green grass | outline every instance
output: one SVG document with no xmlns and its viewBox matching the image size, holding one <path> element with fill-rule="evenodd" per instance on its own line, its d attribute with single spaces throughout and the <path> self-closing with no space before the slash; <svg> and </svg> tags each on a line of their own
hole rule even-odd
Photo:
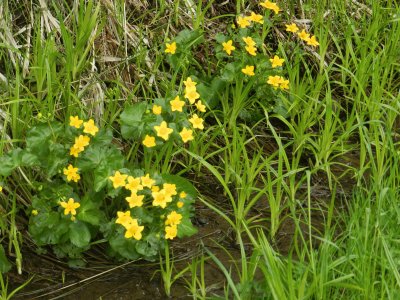
<svg viewBox="0 0 400 300">
<path fill-rule="evenodd" d="M 222 202 L 200 195 L 201 203 L 221 216 L 233 230 L 241 258 L 231 258 L 232 265 L 222 264 L 222 258 L 206 247 L 201 257 L 193 258 L 185 281 L 189 292 L 195 300 L 213 297 L 245 299 L 398 299 L 400 295 L 398 220 L 400 220 L 399 200 L 399 104 L 400 10 L 396 1 L 309 1 L 279 1 L 293 17 L 283 14 L 284 20 L 311 19 L 311 29 L 322 45 L 315 51 L 290 41 L 283 28 L 265 28 L 263 34 L 276 42 L 264 50 L 272 54 L 277 48 L 287 62 L 285 66 L 292 86 L 290 91 L 279 99 L 287 114 L 275 113 L 261 103 L 253 103 L 242 81 L 221 94 L 222 108 L 208 113 L 209 125 L 201 139 L 188 148 L 158 156 L 161 170 L 206 177 L 222 187 L 226 201 Z M 254 2 L 237 0 L 220 7 L 216 1 L 201 5 L 200 1 L 175 1 L 159 0 L 153 5 L 128 1 L 112 1 L 107 5 L 97 1 L 76 1 L 70 6 L 65 2 L 48 1 L 48 10 L 39 10 L 36 1 L 4 0 L 0 5 L 3 17 L 0 21 L 0 79 L 0 90 L 1 152 L 23 146 L 26 131 L 35 121 L 67 120 L 70 115 L 83 111 L 102 125 L 119 130 L 118 117 L 124 105 L 170 95 L 182 88 L 182 80 L 192 72 L 186 61 L 181 64 L 182 79 L 164 61 L 161 45 L 183 28 L 200 28 L 206 32 L 206 39 L 212 39 L 219 27 L 232 22 L 231 16 L 247 8 L 258 9 Z M 25 213 L 34 192 L 31 186 L 38 174 L 29 169 L 18 169 L 3 185 L 8 194 L 0 194 L 0 226 L 2 243 L 19 273 L 25 267 L 21 250 L 29 237 L 16 225 L 28 222 Z M 225 294 L 214 295 L 206 286 L 205 260 L 215 263 L 225 277 Z M 198 72 L 208 74 L 215 64 L 212 52 L 198 48 L 199 52 L 188 60 L 204 59 L 206 63 L 196 62 Z M 288 253 L 281 253 L 276 245 L 287 221 L 294 224 Z M 241 110 L 254 106 L 258 108 L 262 118 L 253 125 L 240 124 L 239 117 Z M 138 146 L 119 139 L 132 162 L 140 162 L 141 152 Z M 166 273 L 169 280 L 166 284 L 169 293 L 173 281 L 173 258 L 168 256 Z M 151 169 L 152 161 L 142 162 Z M 316 213 L 323 217 L 315 221 Z M 151 6 L 144 10 L 139 5 Z"/>
</svg>

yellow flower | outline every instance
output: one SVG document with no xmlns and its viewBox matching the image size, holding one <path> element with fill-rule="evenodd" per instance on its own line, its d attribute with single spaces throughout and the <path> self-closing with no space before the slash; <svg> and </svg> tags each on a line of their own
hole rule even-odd
<svg viewBox="0 0 400 300">
<path fill-rule="evenodd" d="M 80 128 L 83 122 L 83 120 L 80 120 L 78 116 L 70 116 L 70 123 L 69 125 L 76 128 Z"/>
<path fill-rule="evenodd" d="M 204 129 L 204 125 L 203 124 L 204 120 L 201 118 L 197 116 L 199 115 L 195 114 L 194 114 L 192 118 L 189 119 L 189 122 L 192 123 L 193 128 L 196 128 L 201 130 Z"/>
<path fill-rule="evenodd" d="M 143 187 L 151 188 L 154 185 L 155 181 L 156 180 L 151 179 L 149 174 L 145 174 L 147 175 L 141 177 L 141 182 Z"/>
<path fill-rule="evenodd" d="M 97 126 L 95 125 L 93 120 L 91 119 L 87 122 L 83 122 L 84 128 L 83 132 L 86 133 L 91 134 L 93 136 L 97 135 L 96 134 L 99 130 Z"/>
<path fill-rule="evenodd" d="M 244 74 L 249 76 L 253 76 L 255 75 L 254 70 L 254 66 L 252 66 L 246 65 L 246 67 L 240 70 L 244 73 Z"/>
<path fill-rule="evenodd" d="M 243 40 L 246 44 L 246 45 L 251 47 L 256 45 L 255 41 L 251 38 L 253 37 L 248 36 L 246 37 L 241 38 L 243 39 Z"/>
<path fill-rule="evenodd" d="M 172 225 L 170 226 L 178 225 L 180 224 L 182 219 L 182 215 L 176 212 L 177 211 L 173 211 L 167 216 L 167 220 L 165 221 L 165 225 Z"/>
<path fill-rule="evenodd" d="M 126 189 L 132 191 L 138 191 L 143 189 L 143 185 L 139 184 L 141 183 L 141 178 L 136 178 L 132 176 L 128 176 L 127 179 L 128 183 L 125 186 Z"/>
<path fill-rule="evenodd" d="M 282 82 L 282 77 L 280 76 L 269 76 L 268 79 L 267 83 L 275 87 L 275 88 L 279 87 Z"/>
<path fill-rule="evenodd" d="M 117 214 L 118 217 L 115 222 L 116 224 L 120 224 L 126 228 L 130 226 L 131 225 L 133 220 L 131 216 L 130 215 L 130 211 L 122 212 L 123 211 L 118 211 Z"/>
<path fill-rule="evenodd" d="M 177 47 L 176 42 L 171 42 L 173 43 L 166 43 L 166 46 L 165 53 L 175 54 Z"/>
<path fill-rule="evenodd" d="M 263 1 L 265 2 L 260 3 L 260 5 L 268 9 L 273 10 L 275 14 L 278 14 L 280 10 L 279 6 L 275 3 L 268 0 Z"/>
<path fill-rule="evenodd" d="M 166 226 L 165 229 L 165 239 L 171 239 L 171 240 L 177 236 L 177 227 L 176 225 L 174 226 Z"/>
<path fill-rule="evenodd" d="M 307 41 L 310 37 L 310 34 L 309 34 L 303 29 L 301 32 L 297 33 L 300 39 L 305 40 L 303 41 Z"/>
<path fill-rule="evenodd" d="M 153 114 L 158 115 L 160 115 L 162 111 L 162 107 L 158 105 L 153 105 L 152 110 Z"/>
<path fill-rule="evenodd" d="M 316 47 L 319 46 L 319 42 L 317 40 L 315 36 L 312 36 L 307 40 L 306 41 L 308 45 Z"/>
<path fill-rule="evenodd" d="M 70 154 L 71 156 L 78 157 L 78 156 L 81 151 L 80 149 L 75 147 L 76 146 L 72 146 L 70 150 Z"/>
<path fill-rule="evenodd" d="M 180 100 L 179 96 L 176 96 L 174 100 L 170 101 L 171 109 L 173 111 L 183 112 L 182 111 L 183 107 L 185 104 L 185 102 Z"/>
<path fill-rule="evenodd" d="M 180 201 L 177 202 L 177 207 L 180 208 L 182 208 L 184 206 L 184 202 Z"/>
<path fill-rule="evenodd" d="M 125 238 L 129 238 L 133 237 L 134 239 L 139 240 L 142 238 L 142 232 L 144 228 L 144 226 L 139 226 L 137 219 L 132 219 L 132 220 L 131 224 L 127 227 L 126 226 Z"/>
<path fill-rule="evenodd" d="M 231 55 L 232 51 L 236 49 L 232 44 L 233 42 L 234 41 L 230 40 L 226 42 L 224 42 L 222 43 L 223 49 L 228 55 Z"/>
<path fill-rule="evenodd" d="M 90 137 L 82 135 L 79 135 L 79 136 L 75 138 L 75 145 L 74 143 L 73 147 L 78 149 L 79 151 L 83 151 L 84 149 L 84 147 L 88 146 L 90 141 Z"/>
<path fill-rule="evenodd" d="M 78 172 L 78 168 L 73 167 L 70 163 L 68 166 L 68 167 L 63 169 L 63 174 L 67 176 L 67 180 L 68 182 L 72 180 L 72 181 L 76 182 L 80 179 L 80 175 L 76 172 Z"/>
<path fill-rule="evenodd" d="M 167 204 L 168 203 L 172 201 L 172 197 L 166 193 L 167 192 L 163 189 L 157 192 L 152 192 L 153 201 L 152 204 L 154 206 L 160 206 L 161 208 L 165 208 Z"/>
<path fill-rule="evenodd" d="M 172 196 L 177 195 L 176 186 L 177 185 L 173 184 L 164 183 L 163 186 L 164 192 L 165 190 L 166 195 Z"/>
<path fill-rule="evenodd" d="M 38 215 L 38 211 L 36 210 L 32 210 L 31 214 L 32 212 L 32 216 L 33 214 L 34 216 Z"/>
<path fill-rule="evenodd" d="M 4 191 L 3 190 L 3 187 L 1 185 L 0 187 L 0 192 Z"/>
<path fill-rule="evenodd" d="M 194 88 L 196 88 L 197 83 L 194 81 L 192 81 L 192 80 L 189 76 L 186 81 L 183 81 L 184 84 L 187 89 Z"/>
<path fill-rule="evenodd" d="M 152 192 L 156 192 L 160 191 L 160 187 L 156 186 L 152 186 L 151 190 Z"/>
<path fill-rule="evenodd" d="M 288 25 L 284 25 L 286 26 L 286 31 L 289 32 L 295 33 L 299 31 L 299 29 L 295 23 L 292 23 Z"/>
<path fill-rule="evenodd" d="M 137 207 L 141 207 L 143 204 L 144 195 L 137 195 L 137 193 L 136 191 L 132 191 L 130 196 L 125 198 L 128 203 L 130 208 Z"/>
<path fill-rule="evenodd" d="M 169 128 L 166 122 L 164 121 L 163 120 L 159 126 L 154 126 L 155 132 L 156 130 L 157 136 L 158 136 L 165 140 L 168 140 L 169 136 L 173 131 L 173 129 Z"/>
<path fill-rule="evenodd" d="M 289 80 L 288 80 L 281 78 L 280 88 L 283 89 L 289 89 Z"/>
<path fill-rule="evenodd" d="M 257 48 L 253 46 L 246 46 L 245 48 L 248 53 L 253 56 L 257 56 L 256 55 Z"/>
<path fill-rule="evenodd" d="M 185 93 L 185 98 L 187 98 L 189 100 L 190 104 L 194 104 L 196 100 L 200 98 L 200 96 L 197 92 L 195 88 L 189 88 L 191 89 L 186 88 Z"/>
<path fill-rule="evenodd" d="M 68 202 L 63 202 L 65 201 L 60 202 L 60 204 L 64 209 L 64 214 L 66 215 L 70 213 L 71 213 L 72 216 L 76 215 L 76 209 L 80 207 L 80 203 L 74 202 L 76 201 L 72 198 L 69 198 Z"/>
<path fill-rule="evenodd" d="M 109 178 L 112 182 L 115 189 L 120 187 L 124 187 L 126 184 L 126 180 L 128 176 L 129 175 L 123 174 L 122 174 L 118 171 L 116 171 L 114 175 L 115 176 L 110 176 Z"/>
<path fill-rule="evenodd" d="M 183 199 L 184 197 L 185 199 L 187 195 L 186 192 L 182 191 L 179 195 L 179 197 Z"/>
<path fill-rule="evenodd" d="M 183 142 L 185 143 L 194 139 L 193 135 L 193 131 L 189 129 L 183 128 L 181 132 L 179 134 L 181 137 Z"/>
<path fill-rule="evenodd" d="M 254 12 L 251 12 L 251 15 L 247 17 L 248 20 L 262 24 L 263 24 L 263 16 L 259 14 L 255 14 Z"/>
<path fill-rule="evenodd" d="M 146 135 L 143 141 L 142 142 L 143 145 L 149 148 L 156 146 L 155 139 L 155 137 L 147 135 Z"/>
<path fill-rule="evenodd" d="M 284 62 L 284 59 L 279 58 L 279 56 L 275 55 L 273 58 L 269 59 L 272 65 L 272 68 L 274 68 L 282 66 Z"/>
<path fill-rule="evenodd" d="M 206 106 L 202 104 L 202 101 L 200 100 L 196 102 L 195 105 L 197 109 L 201 112 L 206 112 Z"/>
<path fill-rule="evenodd" d="M 237 23 L 240 27 L 241 28 L 245 28 L 249 26 L 250 24 L 249 20 L 248 19 L 248 18 L 240 16 L 237 19 Z"/>
</svg>

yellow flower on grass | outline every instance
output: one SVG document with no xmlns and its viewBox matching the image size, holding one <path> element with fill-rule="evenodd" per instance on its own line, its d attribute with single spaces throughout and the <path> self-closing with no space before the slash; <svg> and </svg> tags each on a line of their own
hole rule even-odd
<svg viewBox="0 0 400 300">
<path fill-rule="evenodd" d="M 232 51 L 236 49 L 233 45 L 233 41 L 232 40 L 228 40 L 230 41 L 224 42 L 222 43 L 223 49 L 228 55 L 231 55 Z"/>
<path fill-rule="evenodd" d="M 316 47 L 319 46 L 319 42 L 317 40 L 315 36 L 311 36 L 307 41 L 306 39 L 306 42 L 308 45 Z"/>
<path fill-rule="evenodd" d="M 169 225 L 171 226 L 178 225 L 180 224 L 182 219 L 182 215 L 176 212 L 177 211 L 173 211 L 167 216 L 167 220 L 165 221 L 165 225 Z"/>
<path fill-rule="evenodd" d="M 201 100 L 200 100 L 196 102 L 195 105 L 197 109 L 201 112 L 206 112 L 206 107 L 202 102 Z"/>
<path fill-rule="evenodd" d="M 166 226 L 165 229 L 165 239 L 171 239 L 171 240 L 177 236 L 177 226 L 175 225 L 173 226 Z"/>
<path fill-rule="evenodd" d="M 185 199 L 187 195 L 186 192 L 182 191 L 179 195 L 179 197 L 183 199 L 184 197 Z"/>
<path fill-rule="evenodd" d="M 303 29 L 301 32 L 297 33 L 300 39 L 305 40 L 303 41 L 307 41 L 310 37 L 310 34 L 309 34 Z"/>
<path fill-rule="evenodd" d="M 193 140 L 194 139 L 193 135 L 193 131 L 189 129 L 185 128 L 183 128 L 181 132 L 179 134 L 181 137 L 183 142 L 186 143 L 189 141 Z"/>
<path fill-rule="evenodd" d="M 275 87 L 275 88 L 279 87 L 282 82 L 282 77 L 277 75 L 275 76 L 269 76 L 268 79 L 267 83 Z"/>
<path fill-rule="evenodd" d="M 155 137 L 148 135 L 147 134 L 142 142 L 143 145 L 149 148 L 156 146 Z"/>
<path fill-rule="evenodd" d="M 272 65 L 272 68 L 274 68 L 282 66 L 284 62 L 284 59 L 282 59 L 278 56 L 276 54 L 273 58 L 269 59 Z"/>
<path fill-rule="evenodd" d="M 81 151 L 80 149 L 75 147 L 76 146 L 72 146 L 70 150 L 70 154 L 71 156 L 78 157 L 78 156 Z"/>
<path fill-rule="evenodd" d="M 158 105 L 154 104 L 156 105 L 153 105 L 152 110 L 153 114 L 158 115 L 160 115 L 162 111 L 162 107 Z"/>
<path fill-rule="evenodd" d="M 299 31 L 299 29 L 295 23 L 292 23 L 288 25 L 284 25 L 286 26 L 286 31 L 289 32 L 295 33 Z"/>
<path fill-rule="evenodd" d="M 32 210 L 31 214 L 35 216 L 38 215 L 38 211 L 36 210 Z"/>
<path fill-rule="evenodd" d="M 141 183 L 143 187 L 151 188 L 155 183 L 155 180 L 151 179 L 149 174 L 145 174 L 147 175 L 141 177 Z"/>
<path fill-rule="evenodd" d="M 247 44 L 245 45 L 252 47 L 250 46 L 255 46 L 256 44 L 252 37 L 248 36 L 246 37 L 241 38 L 243 39 L 243 41 Z"/>
<path fill-rule="evenodd" d="M 70 116 L 70 123 L 69 125 L 71 126 L 79 129 L 82 126 L 83 120 L 80 120 L 78 116 Z"/>
<path fill-rule="evenodd" d="M 254 70 L 254 66 L 252 66 L 246 65 L 246 67 L 240 70 L 244 73 L 244 74 L 249 76 L 253 76 L 255 75 Z"/>
<path fill-rule="evenodd" d="M 184 84 L 187 89 L 193 88 L 195 89 L 197 84 L 198 83 L 194 81 L 189 77 L 184 81 L 183 82 Z"/>
<path fill-rule="evenodd" d="M 248 53 L 253 56 L 256 56 L 257 52 L 256 54 L 257 48 L 253 46 L 246 46 L 245 48 Z"/>
<path fill-rule="evenodd" d="M 70 163 L 68 166 L 68 167 L 63 169 L 63 174 L 67 176 L 67 180 L 68 182 L 72 180 L 72 181 L 76 182 L 80 179 L 80 175 L 76 172 L 78 172 L 78 168 L 73 167 Z"/>
<path fill-rule="evenodd" d="M 143 185 L 141 185 L 141 178 L 137 177 L 136 178 L 132 176 L 128 176 L 127 179 L 128 183 L 125 186 L 126 189 L 132 191 L 138 191 L 143 189 Z"/>
<path fill-rule="evenodd" d="M 177 202 L 177 207 L 180 208 L 182 208 L 184 206 L 184 202 L 180 201 Z"/>
<path fill-rule="evenodd" d="M 248 19 L 248 18 L 240 16 L 237 19 L 237 23 L 240 27 L 241 28 L 245 28 L 249 26 L 250 24 L 249 20 Z"/>
<path fill-rule="evenodd" d="M 144 226 L 139 226 L 137 219 L 132 219 L 132 220 L 131 224 L 127 227 L 126 226 L 125 238 L 129 238 L 133 237 L 134 239 L 139 240 L 142 238 L 142 232 L 144 228 Z"/>
<path fill-rule="evenodd" d="M 179 96 L 176 96 L 171 102 L 170 100 L 171 109 L 174 113 L 174 111 L 182 112 L 183 107 L 185 104 L 185 102 L 181 100 L 180 100 Z"/>
<path fill-rule="evenodd" d="M 161 191 L 156 192 L 152 192 L 153 201 L 152 204 L 154 206 L 160 206 L 161 208 L 165 208 L 167 204 L 168 203 L 172 201 L 172 197 L 166 193 L 167 192 L 163 189 L 159 190 Z"/>
<path fill-rule="evenodd" d="M 137 207 L 141 207 L 143 204 L 144 195 L 137 195 L 137 193 L 136 191 L 132 191 L 130 196 L 125 198 L 128 203 L 130 208 Z"/>
<path fill-rule="evenodd" d="M 281 79 L 280 88 L 283 89 L 289 89 L 289 80 L 282 78 Z"/>
<path fill-rule="evenodd" d="M 60 204 L 64 209 L 64 215 L 71 213 L 72 216 L 76 215 L 76 209 L 80 207 L 80 203 L 74 202 L 76 201 L 72 198 L 69 198 L 68 202 L 63 202 L 65 201 L 60 202 Z"/>
<path fill-rule="evenodd" d="M 118 171 L 116 171 L 114 175 L 115 176 L 110 176 L 109 178 L 112 182 L 115 189 L 120 187 L 124 187 L 126 184 L 126 180 L 128 176 L 129 175 L 123 174 L 122 174 Z"/>
<path fill-rule="evenodd" d="M 84 147 L 88 146 L 90 141 L 90 137 L 82 135 L 79 135 L 79 136 L 75 138 L 75 145 L 74 143 L 73 147 L 79 149 L 81 151 L 85 150 L 84 149 Z"/>
<path fill-rule="evenodd" d="M 84 128 L 83 132 L 85 133 L 92 134 L 90 135 L 95 136 L 98 131 L 99 131 L 98 127 L 94 124 L 94 120 L 92 119 L 91 119 L 88 121 L 83 123 L 84 127 Z"/>
<path fill-rule="evenodd" d="M 123 211 L 118 211 L 117 214 L 118 217 L 115 222 L 116 224 L 120 224 L 125 227 L 125 228 L 130 226 L 131 225 L 133 220 L 131 216 L 130 215 L 130 211 L 122 212 Z"/>
<path fill-rule="evenodd" d="M 169 128 L 166 122 L 164 121 L 163 120 L 159 126 L 154 126 L 155 132 L 156 130 L 157 136 L 158 136 L 165 140 L 168 140 L 169 136 L 173 131 L 173 129 Z"/>
<path fill-rule="evenodd" d="M 164 192 L 165 190 L 166 195 L 172 196 L 177 195 L 176 186 L 175 184 L 164 183 L 163 186 Z"/>
<path fill-rule="evenodd" d="M 3 190 L 3 187 L 1 185 L 0 187 L 0 192 L 4 191 Z"/>
<path fill-rule="evenodd" d="M 204 129 L 204 125 L 203 124 L 204 120 L 201 118 L 197 116 L 199 115 L 195 114 L 194 114 L 192 118 L 189 119 L 189 122 L 192 123 L 193 128 L 200 129 L 200 130 Z"/>
<path fill-rule="evenodd" d="M 247 17 L 248 20 L 258 23 L 263 24 L 263 16 L 259 14 L 257 14 L 253 12 L 251 12 L 251 15 Z"/>
<path fill-rule="evenodd" d="M 171 42 L 173 43 L 166 43 L 166 46 L 165 53 L 175 54 L 176 52 L 177 47 L 176 42 Z"/>
<path fill-rule="evenodd" d="M 278 14 L 280 10 L 279 6 L 275 3 L 268 0 L 263 1 L 265 2 L 260 3 L 261 7 L 262 5 L 263 7 L 274 11 L 275 14 Z"/>
<path fill-rule="evenodd" d="M 197 94 L 196 88 L 189 88 L 191 89 L 186 88 L 185 93 L 185 98 L 187 98 L 189 100 L 190 104 L 194 104 L 196 100 L 200 98 L 200 96 L 198 92 Z"/>
<path fill-rule="evenodd" d="M 160 191 L 160 187 L 156 186 L 152 186 L 151 189 L 152 192 L 156 192 Z"/>
</svg>

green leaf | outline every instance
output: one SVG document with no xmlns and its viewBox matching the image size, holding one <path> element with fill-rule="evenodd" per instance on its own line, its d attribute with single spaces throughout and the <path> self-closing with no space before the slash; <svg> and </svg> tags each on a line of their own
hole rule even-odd
<svg viewBox="0 0 400 300">
<path fill-rule="evenodd" d="M 83 198 L 80 203 L 81 205 L 78 210 L 77 219 L 91 224 L 96 226 L 100 224 L 100 221 L 105 219 L 104 213 L 99 208 L 104 199 L 104 194 L 100 193 L 90 193 Z"/>
<path fill-rule="evenodd" d="M 8 272 L 11 268 L 12 266 L 10 262 L 8 260 L 5 254 L 5 253 L 4 249 L 2 245 L 0 245 L 0 273 L 4 273 Z"/>
<path fill-rule="evenodd" d="M 123 257 L 132 260 L 138 259 L 141 256 L 137 253 L 136 249 L 136 245 L 137 241 L 133 239 L 126 239 L 123 235 L 122 233 L 116 233 L 110 240 L 110 245 L 113 250 Z"/>
<path fill-rule="evenodd" d="M 87 246 L 90 242 L 91 236 L 90 232 L 86 224 L 78 221 L 79 222 L 74 222 L 70 224 L 69 229 L 70 229 L 69 234 L 70 239 L 73 244 L 78 247 L 83 247 Z"/>
<path fill-rule="evenodd" d="M 122 136 L 127 139 L 138 139 L 141 137 L 144 127 L 144 122 L 142 122 L 143 115 L 144 115 L 147 109 L 147 103 L 145 102 L 135 103 L 133 106 L 126 107 L 120 116 L 121 130 Z"/>
<path fill-rule="evenodd" d="M 177 235 L 180 239 L 181 238 L 185 236 L 191 236 L 197 233 L 198 230 L 193 225 L 190 219 L 188 218 L 184 218 L 180 224 L 178 226 L 178 231 Z"/>
<path fill-rule="evenodd" d="M 201 83 L 197 86 L 197 90 L 201 96 L 201 98 L 206 104 L 207 102 L 208 107 L 212 109 L 216 107 L 219 103 L 220 95 L 223 91 L 225 89 L 227 82 L 218 77 L 216 77 L 211 81 L 211 85 L 212 86 Z"/>
<path fill-rule="evenodd" d="M 44 156 L 48 153 L 50 141 L 55 140 L 56 138 L 62 130 L 63 126 L 59 123 L 54 122 L 50 124 L 41 124 L 37 126 L 33 127 L 27 132 L 27 136 L 26 140 L 27 148 L 30 152 L 35 154 L 40 157 Z"/>
<path fill-rule="evenodd" d="M 178 45 L 178 51 L 180 46 L 180 48 L 185 48 L 185 50 L 200 43 L 204 41 L 203 32 L 199 29 L 193 30 L 185 29 L 178 33 L 178 34 L 175 39 L 175 41 Z"/>
</svg>

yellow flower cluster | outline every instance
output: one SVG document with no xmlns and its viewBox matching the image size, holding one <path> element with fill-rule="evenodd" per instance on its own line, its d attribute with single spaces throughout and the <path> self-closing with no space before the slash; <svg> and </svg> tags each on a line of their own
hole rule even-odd
<svg viewBox="0 0 400 300">
<path fill-rule="evenodd" d="M 201 97 L 197 90 L 196 85 L 198 84 L 189 77 L 184 81 L 185 88 L 184 93 L 184 97 L 188 100 L 190 104 L 194 105 L 199 112 L 206 112 L 206 107 L 199 98 Z M 161 121 L 160 125 L 155 125 L 153 128 L 155 131 L 157 137 L 159 137 L 165 141 L 167 141 L 174 130 L 170 127 L 166 121 Z M 169 102 L 172 112 L 183 112 L 183 108 L 185 107 L 185 101 L 181 100 L 179 95 Z M 189 120 L 193 128 L 203 130 L 204 128 L 204 120 L 195 113 Z M 178 133 L 184 143 L 186 143 L 194 139 L 193 130 L 188 128 L 184 128 Z M 156 137 L 151 135 L 146 134 L 142 142 L 143 145 L 149 148 L 156 146 Z M 162 112 L 162 107 L 158 105 L 153 105 L 152 112 L 156 115 L 160 115 Z"/>
<path fill-rule="evenodd" d="M 310 36 L 310 34 L 305 31 L 307 30 L 303 29 L 301 32 L 300 30 L 295 23 L 292 23 L 288 25 L 284 25 L 286 26 L 286 31 L 289 32 L 296 33 L 299 38 L 307 43 L 307 45 L 314 46 L 312 47 L 317 47 L 319 46 L 319 42 L 317 40 L 315 36 Z"/>
<path fill-rule="evenodd" d="M 263 24 L 264 20 L 263 21 L 263 16 L 255 13 L 253 12 L 251 12 L 251 14 L 247 16 L 239 16 L 236 21 L 239 27 L 242 28 L 246 28 L 251 25 L 252 22 L 256 23 Z"/>
<path fill-rule="evenodd" d="M 138 219 L 135 219 L 130 216 L 130 211 L 123 212 L 119 211 L 118 210 L 117 215 L 118 217 L 115 222 L 117 224 L 121 224 L 126 230 L 125 234 L 125 238 L 132 238 L 132 237 L 137 240 L 140 240 L 142 237 L 142 232 L 144 228 L 144 226 L 139 226 Z"/>
<path fill-rule="evenodd" d="M 93 136 L 95 136 L 99 130 L 97 126 L 95 125 L 94 120 L 91 119 L 86 122 L 82 120 L 77 116 L 71 116 L 70 119 L 70 126 L 79 129 L 83 126 L 83 133 L 89 134 Z M 73 157 L 78 157 L 79 153 L 83 151 L 85 147 L 89 145 L 90 139 L 90 137 L 86 135 L 79 135 L 79 136 L 75 138 L 75 142 L 74 144 L 70 149 L 70 155 L 75 156 Z"/>
<path fill-rule="evenodd" d="M 248 53 L 253 56 L 256 56 L 257 52 L 256 44 L 252 37 L 246 36 L 248 37 L 243 37 L 243 41 L 244 41 L 246 45 L 245 48 Z"/>
<path fill-rule="evenodd" d="M 275 76 L 269 76 L 268 79 L 267 83 L 271 85 L 276 89 L 279 87 L 279 88 L 284 89 L 289 89 L 289 80 L 283 78 L 283 77 L 277 75 Z"/>
<path fill-rule="evenodd" d="M 167 216 L 167 220 L 165 222 L 166 227 L 165 228 L 165 238 L 167 239 L 171 239 L 171 240 L 176 237 L 177 233 L 177 226 L 181 223 L 182 217 L 183 216 L 175 211 L 173 211 Z"/>
<path fill-rule="evenodd" d="M 267 9 L 274 11 L 275 14 L 278 14 L 281 10 L 277 4 L 268 0 L 264 0 L 266 1 L 260 3 L 261 6 Z"/>
</svg>

